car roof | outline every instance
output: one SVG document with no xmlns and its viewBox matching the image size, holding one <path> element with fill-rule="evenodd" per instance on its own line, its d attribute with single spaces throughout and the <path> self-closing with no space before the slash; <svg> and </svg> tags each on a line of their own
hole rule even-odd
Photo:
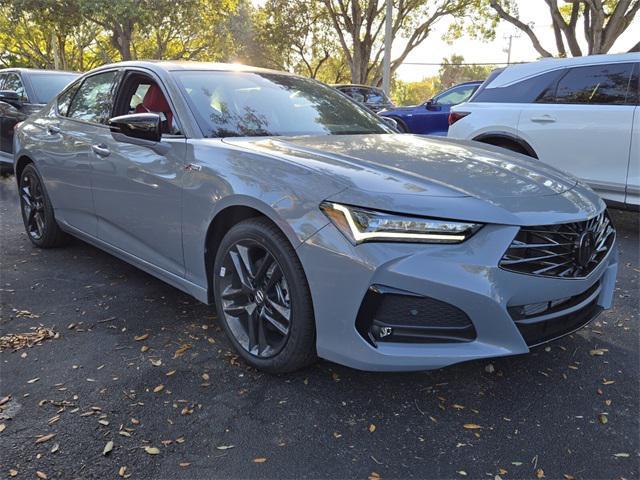
<svg viewBox="0 0 640 480">
<path fill-rule="evenodd" d="M 157 73 L 163 72 L 180 71 L 227 71 L 254 72 L 278 74 L 289 75 L 295 75 L 288 72 L 274 70 L 233 63 L 204 62 L 188 61 L 135 60 L 137 61 L 127 61 L 114 63 L 105 65 L 90 71 L 95 72 L 105 69 L 113 68 L 140 67 L 146 68 Z"/>
<path fill-rule="evenodd" d="M 79 75 L 82 73 L 72 71 L 54 70 L 42 69 L 20 68 L 6 68 L 4 69 L 0 69 L 0 73 L 11 72 L 27 73 L 48 74 L 56 74 L 67 75 L 71 74 L 75 75 Z"/>
<path fill-rule="evenodd" d="M 640 53 L 628 53 L 624 54 L 610 54 L 596 55 L 568 58 L 546 58 L 530 63 L 516 64 L 508 66 L 487 85 L 487 88 L 495 88 L 507 86 L 522 80 L 528 78 L 547 72 L 576 66 L 595 65 L 606 63 L 619 63 L 636 62 L 640 61 Z"/>
</svg>

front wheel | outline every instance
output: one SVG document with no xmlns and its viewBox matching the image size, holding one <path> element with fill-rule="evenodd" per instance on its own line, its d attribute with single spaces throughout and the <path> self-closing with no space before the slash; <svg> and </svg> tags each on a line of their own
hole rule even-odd
<svg viewBox="0 0 640 480">
<path fill-rule="evenodd" d="M 244 221 L 232 227 L 223 239 L 217 252 L 213 272 L 213 283 L 218 315 L 232 344 L 245 361 L 256 368 L 272 373 L 290 372 L 311 364 L 315 359 L 315 329 L 312 302 L 306 277 L 295 251 L 281 231 L 265 218 L 258 218 Z"/>
<path fill-rule="evenodd" d="M 41 178 L 33 164 L 29 164 L 25 167 L 20 176 L 19 185 L 20 205 L 25 228 L 31 242 L 39 248 L 48 248 L 60 246 L 66 243 L 68 239 L 67 235 L 60 229 L 55 219 L 53 209 Z"/>
</svg>

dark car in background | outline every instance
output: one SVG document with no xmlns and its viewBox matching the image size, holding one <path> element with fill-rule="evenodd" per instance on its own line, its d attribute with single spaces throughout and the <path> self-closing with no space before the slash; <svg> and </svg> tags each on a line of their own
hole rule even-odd
<svg viewBox="0 0 640 480">
<path fill-rule="evenodd" d="M 448 116 L 451 107 L 468 100 L 483 82 L 481 81 L 473 81 L 459 84 L 441 92 L 431 99 L 419 105 L 413 106 L 391 108 L 378 112 L 381 116 L 391 118 L 396 121 L 398 130 L 406 133 L 425 134 L 446 136 L 448 128 Z"/>
<path fill-rule="evenodd" d="M 77 78 L 79 74 L 71 72 L 14 68 L 16 69 L 0 69 L 0 171 L 13 170 L 13 137 L 15 125 L 25 119 L 30 115 L 38 111 L 65 87 L 69 83 Z"/>
<path fill-rule="evenodd" d="M 390 109 L 395 108 L 395 106 L 382 89 L 372 86 L 352 84 L 331 85 L 332 87 L 338 90 L 357 102 L 364 105 L 370 110 L 376 113 L 384 109 Z"/>
</svg>

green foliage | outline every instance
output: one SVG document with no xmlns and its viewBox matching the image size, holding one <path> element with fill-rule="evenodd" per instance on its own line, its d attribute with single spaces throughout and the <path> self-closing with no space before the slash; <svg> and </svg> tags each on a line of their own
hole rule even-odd
<svg viewBox="0 0 640 480">
<path fill-rule="evenodd" d="M 463 82 L 478 80 L 484 80 L 495 67 L 493 66 L 471 65 L 459 65 L 464 62 L 464 56 L 454 54 L 449 58 L 444 58 L 441 66 L 437 75 L 432 77 L 428 77 L 416 82 L 403 82 L 396 79 L 392 84 L 391 98 L 398 105 L 413 105 L 420 104 L 431 98 L 441 91 Z"/>
</svg>

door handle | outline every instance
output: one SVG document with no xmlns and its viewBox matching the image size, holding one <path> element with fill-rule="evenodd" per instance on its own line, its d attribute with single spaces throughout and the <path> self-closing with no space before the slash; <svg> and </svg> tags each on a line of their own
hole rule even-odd
<svg viewBox="0 0 640 480">
<path fill-rule="evenodd" d="M 61 131 L 59 127 L 53 125 L 49 125 L 47 128 L 47 132 L 51 135 L 59 134 Z"/>
<path fill-rule="evenodd" d="M 550 115 L 546 114 L 544 115 L 531 117 L 530 121 L 534 122 L 539 123 L 552 123 L 556 121 L 555 117 L 554 117 Z"/>
<path fill-rule="evenodd" d="M 105 144 L 98 144 L 96 145 L 92 145 L 91 147 L 94 152 L 95 153 L 100 156 L 105 157 L 109 156 L 111 152 L 110 151 Z"/>
</svg>

